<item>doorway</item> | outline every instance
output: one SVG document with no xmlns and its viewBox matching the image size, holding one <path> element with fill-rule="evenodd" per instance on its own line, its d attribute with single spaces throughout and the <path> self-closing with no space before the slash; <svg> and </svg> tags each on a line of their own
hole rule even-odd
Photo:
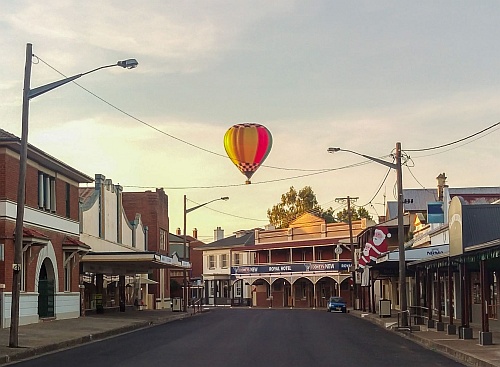
<svg viewBox="0 0 500 367">
<path fill-rule="evenodd" d="M 53 276 L 49 277 L 47 269 L 47 261 L 51 266 L 50 260 L 46 259 L 43 263 L 40 270 L 38 286 L 38 314 L 40 318 L 50 318 L 55 316 L 55 282 Z"/>
</svg>

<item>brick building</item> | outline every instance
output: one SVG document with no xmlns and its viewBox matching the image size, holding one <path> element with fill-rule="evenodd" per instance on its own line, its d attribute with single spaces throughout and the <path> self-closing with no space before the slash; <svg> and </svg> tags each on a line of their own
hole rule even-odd
<svg viewBox="0 0 500 367">
<path fill-rule="evenodd" d="M 67 165 L 32 145 L 28 145 L 28 151 L 23 239 L 23 255 L 20 304 L 20 324 L 35 323 L 44 318 L 55 318 L 60 319 L 80 316 L 79 264 L 81 255 L 90 249 L 79 240 L 79 183 L 92 183 L 92 178 Z M 0 257 L 0 304 L 1 326 L 7 328 L 10 324 L 12 289 L 12 268 L 14 253 L 14 240 L 20 155 L 20 139 L 14 135 L 0 129 L 0 238 Z"/>
<path fill-rule="evenodd" d="M 168 198 L 163 189 L 156 189 L 155 192 L 149 190 L 144 192 L 123 192 L 123 208 L 129 220 L 133 220 L 138 212 L 140 213 L 142 221 L 147 228 L 147 250 L 166 256 L 169 255 L 168 249 L 169 245 L 169 227 Z M 170 307 L 170 303 L 165 301 L 170 299 L 170 279 L 169 272 L 164 268 L 153 269 L 149 279 L 156 283 L 148 286 L 149 294 L 153 295 L 156 308 L 161 308 Z"/>
</svg>

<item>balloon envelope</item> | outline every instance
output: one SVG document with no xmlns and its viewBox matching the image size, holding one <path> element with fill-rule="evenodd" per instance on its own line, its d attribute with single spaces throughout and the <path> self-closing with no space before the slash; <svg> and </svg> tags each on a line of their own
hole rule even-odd
<svg viewBox="0 0 500 367">
<path fill-rule="evenodd" d="M 252 176 L 264 161 L 270 152 L 272 145 L 272 136 L 268 129 L 262 125 L 255 123 L 244 123 L 237 124 L 228 129 L 224 137 L 224 146 L 228 156 L 237 167 L 248 179 L 245 183 L 249 184 Z"/>
</svg>

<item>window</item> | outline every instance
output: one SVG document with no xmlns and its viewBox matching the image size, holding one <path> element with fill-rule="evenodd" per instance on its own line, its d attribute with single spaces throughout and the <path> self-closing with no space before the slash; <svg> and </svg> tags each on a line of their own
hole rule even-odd
<svg viewBox="0 0 500 367">
<path fill-rule="evenodd" d="M 221 266 L 222 268 L 226 268 L 228 267 L 227 254 L 223 254 L 219 257 L 221 257 Z"/>
<path fill-rule="evenodd" d="M 160 230 L 160 234 L 159 245 L 161 250 L 167 250 L 167 233 L 165 230 L 161 229 Z"/>
<path fill-rule="evenodd" d="M 236 297 L 241 297 L 241 284 L 238 284 L 236 287 Z"/>
<path fill-rule="evenodd" d="M 64 273 L 64 291 L 67 292 L 71 291 L 71 260 L 70 258 L 71 254 L 66 252 L 65 256 Z"/>
<path fill-rule="evenodd" d="M 208 258 L 208 265 L 209 269 L 215 269 L 215 256 L 213 255 L 209 255 Z"/>
<path fill-rule="evenodd" d="M 49 175 L 39 171 L 38 176 L 38 202 L 39 208 L 47 211 L 56 212 L 56 191 L 55 178 L 50 176 Z"/>
<path fill-rule="evenodd" d="M 25 252 L 23 252 L 22 257 L 21 270 L 20 274 L 21 274 L 20 286 L 20 290 L 23 292 L 26 291 L 27 268 L 28 261 L 27 258 L 27 253 Z"/>
<path fill-rule="evenodd" d="M 71 187 L 69 183 L 66 183 L 66 187 L 65 202 L 65 207 L 66 217 L 69 218 L 70 218 L 71 212 L 71 208 L 70 204 L 71 200 L 70 194 L 71 190 L 70 189 Z"/>
<path fill-rule="evenodd" d="M 306 251 L 302 251 L 302 257 L 301 255 L 302 261 L 306 261 Z"/>
<path fill-rule="evenodd" d="M 237 253 L 235 253 L 234 256 L 234 265 L 240 265 L 241 259 L 241 254 Z"/>
</svg>

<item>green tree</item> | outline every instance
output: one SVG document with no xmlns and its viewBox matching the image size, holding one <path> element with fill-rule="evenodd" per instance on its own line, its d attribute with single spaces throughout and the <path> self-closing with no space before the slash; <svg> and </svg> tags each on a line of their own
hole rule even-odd
<svg viewBox="0 0 500 367">
<path fill-rule="evenodd" d="M 335 221 L 332 207 L 325 211 L 324 211 L 318 203 L 315 194 L 310 186 L 306 186 L 297 192 L 293 185 L 288 192 L 281 195 L 281 202 L 266 211 L 270 224 L 274 225 L 277 228 L 287 228 L 292 221 L 302 214 L 308 212 L 325 219 L 328 224 Z"/>
<path fill-rule="evenodd" d="M 351 208 L 352 214 L 352 220 L 358 220 L 364 218 L 372 220 L 372 217 L 367 210 L 363 207 L 357 207 L 357 209 L 355 209 Z M 339 212 L 338 212 L 336 217 L 337 221 L 341 222 L 348 223 L 349 219 L 348 218 L 348 212 L 347 208 L 346 208 Z"/>
</svg>

